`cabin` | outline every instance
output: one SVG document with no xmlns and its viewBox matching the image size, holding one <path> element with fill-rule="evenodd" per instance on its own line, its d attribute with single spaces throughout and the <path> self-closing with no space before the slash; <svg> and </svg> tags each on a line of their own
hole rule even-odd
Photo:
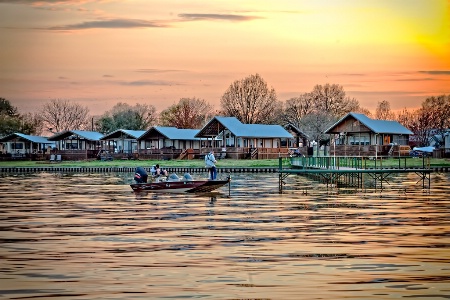
<svg viewBox="0 0 450 300">
<path fill-rule="evenodd" d="M 0 139 L 0 143 L 3 143 L 3 149 L 1 155 L 1 159 L 5 160 L 14 159 L 23 159 L 40 160 L 44 159 L 48 148 L 52 148 L 54 145 L 54 143 L 50 141 L 45 137 L 40 136 L 28 135 L 20 133 L 12 133 Z"/>
<path fill-rule="evenodd" d="M 99 152 L 102 148 L 102 143 L 101 138 L 104 136 L 101 133 L 93 131 L 71 130 L 67 130 L 56 134 L 48 138 L 49 141 L 55 142 L 55 147 L 53 150 L 54 154 L 62 155 L 61 156 L 63 160 L 72 160 L 93 159 L 97 158 Z"/>
<path fill-rule="evenodd" d="M 293 147 L 304 147 L 308 146 L 308 143 L 310 139 L 309 136 L 302 131 L 296 126 L 292 124 L 289 124 L 284 127 L 294 138 L 291 145 L 288 146 Z"/>
<path fill-rule="evenodd" d="M 289 156 L 288 152 L 290 143 L 292 143 L 294 138 L 286 129 L 279 125 L 251 124 L 244 124 L 234 117 L 226 117 L 216 116 L 211 120 L 197 133 L 196 137 L 204 139 L 202 142 L 202 154 L 206 153 L 212 148 L 216 153 L 220 153 L 219 157 L 228 157 L 238 159 L 248 158 L 255 159 L 265 159 L 283 157 Z"/>
<path fill-rule="evenodd" d="M 288 132 L 292 134 L 294 138 L 290 143 L 289 147 L 289 152 L 290 156 L 295 156 L 299 154 L 301 154 L 305 156 L 312 156 L 313 154 L 313 147 L 311 147 L 311 145 L 312 141 L 310 141 L 310 137 L 296 126 L 292 124 L 289 124 L 283 127 L 288 131 Z"/>
<path fill-rule="evenodd" d="M 127 158 L 129 159 L 133 157 L 137 154 L 139 149 L 141 148 L 137 139 L 147 131 L 143 130 L 131 130 L 119 129 L 107 134 L 100 138 L 103 143 L 103 150 L 105 150 L 112 154 L 116 158 Z"/>
<path fill-rule="evenodd" d="M 410 148 L 408 144 L 409 138 L 413 133 L 398 122 L 394 121 L 378 120 L 372 119 L 362 114 L 350 112 L 326 130 L 324 133 L 330 135 L 330 155 L 343 156 L 367 156 L 371 157 L 382 156 L 409 156 Z"/>
<path fill-rule="evenodd" d="M 450 129 L 448 129 L 440 132 L 440 134 L 434 134 L 428 138 L 428 145 L 434 148 L 433 154 L 433 158 L 449 158 L 450 156 Z"/>
<path fill-rule="evenodd" d="M 152 159 L 161 159 L 165 160 L 172 159 L 192 159 L 200 152 L 201 138 L 196 137 L 196 134 L 200 131 L 197 129 L 180 129 L 175 127 L 153 126 L 137 139 L 140 145 L 139 154 L 139 158 Z"/>
</svg>

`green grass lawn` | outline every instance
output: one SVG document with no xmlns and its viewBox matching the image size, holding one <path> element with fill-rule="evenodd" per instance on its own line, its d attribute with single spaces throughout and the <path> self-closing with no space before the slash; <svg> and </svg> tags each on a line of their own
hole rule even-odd
<svg viewBox="0 0 450 300">
<path fill-rule="evenodd" d="M 413 158 L 407 157 L 409 158 L 391 158 L 380 160 L 376 162 L 376 168 L 385 167 L 398 167 L 402 168 L 407 167 L 438 167 L 450 166 L 450 159 L 445 159 L 425 158 L 425 160 L 421 158 Z M 375 167 L 375 160 L 367 160 L 364 165 L 368 168 Z"/>
<path fill-rule="evenodd" d="M 0 161 L 0 167 L 38 167 L 49 166 L 72 167 L 135 167 L 139 166 L 148 167 L 159 163 L 163 167 L 204 167 L 205 165 L 204 161 L 200 159 L 194 160 L 169 160 L 165 161 L 157 160 L 124 160 L 102 161 L 98 160 L 84 161 L 64 161 L 60 162 L 38 161 Z M 216 167 L 277 167 L 279 163 L 278 159 L 245 160 L 227 159 L 217 161 Z M 286 166 L 289 165 L 289 161 L 284 159 L 282 164 Z"/>
<path fill-rule="evenodd" d="M 73 167 L 136 167 L 138 166 L 149 167 L 158 163 L 163 167 L 204 167 L 204 161 L 200 159 L 194 160 L 170 160 L 166 161 L 152 160 L 124 160 L 102 161 L 98 160 L 84 161 L 63 161 L 58 163 L 46 161 L 0 161 L 0 167 L 37 167 L 50 166 Z M 279 163 L 278 159 L 243 160 L 242 160 L 229 159 L 218 160 L 216 167 L 278 167 Z M 420 167 L 424 164 L 422 158 L 401 158 L 400 160 L 396 158 L 387 158 L 389 159 L 377 160 L 377 168 L 381 163 L 383 167 L 398 167 L 400 161 L 400 167 L 404 168 L 405 162 L 407 167 Z M 429 166 L 450 166 L 450 159 L 435 159 L 433 158 L 429 160 Z M 371 167 L 375 166 L 375 160 L 366 160 L 363 166 Z M 283 163 L 283 167 L 290 167 L 290 159 L 282 159 Z"/>
</svg>

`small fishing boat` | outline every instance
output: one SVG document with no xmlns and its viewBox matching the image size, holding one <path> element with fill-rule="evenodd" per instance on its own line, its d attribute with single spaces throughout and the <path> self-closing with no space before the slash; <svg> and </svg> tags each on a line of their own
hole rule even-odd
<svg viewBox="0 0 450 300">
<path fill-rule="evenodd" d="M 215 190 L 225 185 L 230 183 L 232 177 L 228 176 L 226 179 L 220 180 L 195 180 L 188 174 L 186 174 L 181 178 L 173 174 L 172 175 L 162 179 L 156 179 L 151 182 L 147 183 L 140 183 L 130 184 L 131 188 L 136 192 L 159 192 L 182 193 L 207 193 Z"/>
</svg>

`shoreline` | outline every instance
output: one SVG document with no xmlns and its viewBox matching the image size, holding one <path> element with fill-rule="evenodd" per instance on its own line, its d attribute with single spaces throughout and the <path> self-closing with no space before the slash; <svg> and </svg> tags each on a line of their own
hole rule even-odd
<svg viewBox="0 0 450 300">
<path fill-rule="evenodd" d="M 96 173 L 113 172 L 135 172 L 136 167 L 75 167 L 50 166 L 43 167 L 0 167 L 0 173 L 25 173 L 48 172 L 57 172 L 80 173 L 92 172 Z M 278 173 L 278 167 L 217 167 L 217 172 L 220 173 Z M 199 173 L 208 172 L 208 170 L 204 167 L 168 167 L 164 168 L 170 173 Z M 150 167 L 145 167 L 146 171 L 150 173 Z"/>
<path fill-rule="evenodd" d="M 84 167 L 46 166 L 40 167 L 0 167 L 0 173 L 26 173 L 49 172 L 85 173 L 87 172 L 102 173 L 109 172 L 130 173 L 135 171 L 136 167 L 123 167 L 115 166 L 107 167 L 103 166 L 93 167 Z M 279 173 L 279 167 L 217 167 L 217 173 Z M 164 167 L 170 173 L 199 173 L 208 172 L 208 170 L 204 167 Z M 429 169 L 434 173 L 446 173 L 450 172 L 450 166 L 434 166 Z M 387 167 L 382 169 L 394 170 L 397 168 Z M 150 172 L 150 167 L 145 167 L 146 171 Z"/>
</svg>

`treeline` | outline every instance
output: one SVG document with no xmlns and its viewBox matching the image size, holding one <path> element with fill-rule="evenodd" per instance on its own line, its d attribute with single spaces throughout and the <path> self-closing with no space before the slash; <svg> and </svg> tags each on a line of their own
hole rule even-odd
<svg viewBox="0 0 450 300">
<path fill-rule="evenodd" d="M 367 109 L 360 106 L 358 100 L 348 97 L 341 85 L 335 84 L 316 85 L 311 91 L 283 101 L 278 100 L 275 89 L 268 86 L 266 82 L 258 73 L 233 82 L 221 97 L 219 109 L 215 109 L 212 105 L 203 99 L 195 98 L 181 98 L 177 103 L 158 113 L 154 105 L 137 103 L 133 106 L 125 103 L 118 103 L 100 116 L 91 116 L 88 108 L 69 100 L 55 99 L 45 103 L 39 111 L 34 113 L 22 114 L 6 99 L 0 97 L 0 137 L 15 132 L 21 132 L 25 134 L 40 135 L 46 132 L 58 132 L 66 130 L 92 130 L 107 134 L 117 129 L 146 130 L 152 126 L 173 126 L 179 128 L 200 128 L 215 115 L 232 116 L 247 124 L 264 124 L 295 125 L 312 139 L 318 141 L 328 138 L 322 133 L 334 123 L 349 112 L 359 112 L 376 119 L 395 120 L 414 132 L 422 145 L 426 145 L 430 134 L 443 133 L 450 125 L 450 94 L 426 98 L 419 109 L 411 110 L 405 109 L 398 113 L 391 112 L 389 100 L 379 101 L 374 115 Z"/>
</svg>

